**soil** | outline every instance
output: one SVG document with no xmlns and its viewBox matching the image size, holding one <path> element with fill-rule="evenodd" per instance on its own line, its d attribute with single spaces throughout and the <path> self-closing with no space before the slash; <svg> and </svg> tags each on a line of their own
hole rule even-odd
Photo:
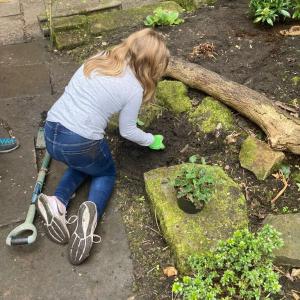
<svg viewBox="0 0 300 300">
<path fill-rule="evenodd" d="M 243 188 L 247 200 L 251 229 L 257 230 L 268 213 L 291 213 L 300 211 L 300 195 L 296 184 L 290 180 L 288 188 L 272 207 L 271 202 L 283 186 L 282 182 L 271 176 L 264 181 L 258 181 L 252 173 L 240 167 L 238 156 L 244 133 L 253 133 L 262 140 L 266 137 L 258 127 L 234 112 L 237 128 L 237 132 L 241 133 L 234 143 L 228 144 L 224 138 L 230 133 L 218 132 L 206 135 L 198 135 L 188 122 L 184 114 L 176 116 L 166 110 L 161 117 L 153 122 L 148 131 L 164 135 L 166 147 L 164 151 L 156 152 L 124 140 L 117 139 L 111 134 L 109 138 L 114 140 L 113 148 L 119 171 L 118 191 L 126 195 L 120 205 L 127 228 L 135 268 L 136 290 L 136 299 L 171 299 L 171 285 L 174 279 L 163 276 L 162 269 L 174 263 L 169 249 L 160 232 L 157 220 L 152 212 L 144 190 L 143 173 L 154 168 L 186 162 L 191 155 L 197 154 L 205 159 L 206 163 L 222 166 L 231 177 Z M 293 84 L 292 78 L 300 73 L 299 62 L 300 39 L 296 37 L 283 37 L 278 32 L 298 23 L 280 24 L 272 28 L 261 25 L 254 25 L 248 14 L 248 0 L 221 0 L 213 7 L 204 8 L 194 13 L 186 15 L 184 25 L 157 29 L 166 36 L 171 53 L 199 64 L 206 68 L 216 72 L 227 78 L 266 94 L 269 98 L 287 103 L 299 97 L 300 87 Z M 291 289 L 300 291 L 300 280 L 292 282 L 282 275 L 283 292 L 276 299 L 291 299 Z M 99 44 L 95 44 L 69 52 L 77 58 L 82 59 L 99 50 Z M 201 54 L 192 56 L 193 48 L 209 42 L 209 49 L 213 44 L 213 50 L 210 55 Z M 285 163 L 290 166 L 291 171 L 299 169 L 300 160 L 298 156 L 287 154 Z M 194 103 L 200 102 L 205 95 L 196 90 L 189 90 Z M 114 44 L 129 33 L 123 32 L 110 40 L 109 44 Z"/>
</svg>

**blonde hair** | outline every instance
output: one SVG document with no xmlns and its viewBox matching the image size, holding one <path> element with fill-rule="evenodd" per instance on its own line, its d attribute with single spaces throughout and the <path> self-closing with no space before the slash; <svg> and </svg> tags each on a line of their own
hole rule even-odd
<svg viewBox="0 0 300 300">
<path fill-rule="evenodd" d="M 110 76 L 117 76 L 122 73 L 126 65 L 130 67 L 141 84 L 144 90 L 143 102 L 153 101 L 157 83 L 164 73 L 167 67 L 169 60 L 169 52 L 163 39 L 160 34 L 151 29 L 143 29 L 132 34 L 121 43 L 110 50 L 105 52 L 101 55 L 93 56 L 84 63 L 84 73 L 88 78 L 94 70 L 99 74 Z"/>
</svg>

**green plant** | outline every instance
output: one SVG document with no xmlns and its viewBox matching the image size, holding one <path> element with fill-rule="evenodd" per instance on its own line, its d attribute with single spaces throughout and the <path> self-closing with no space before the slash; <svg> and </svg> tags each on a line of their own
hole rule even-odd
<svg viewBox="0 0 300 300">
<path fill-rule="evenodd" d="M 196 208 L 201 208 L 203 205 L 203 203 L 207 203 L 210 199 L 212 192 L 212 187 L 214 180 L 212 176 L 204 169 L 200 167 L 195 165 L 196 160 L 199 158 L 195 155 L 190 157 L 189 161 L 191 162 L 191 165 L 184 166 L 179 173 L 175 179 L 173 184 L 177 191 L 177 198 L 185 198 L 193 203 Z"/>
<path fill-rule="evenodd" d="M 291 172 L 290 166 L 286 165 L 281 165 L 280 169 L 279 169 L 282 173 L 287 180 L 290 176 Z"/>
<path fill-rule="evenodd" d="M 145 25 L 151 27 L 165 25 L 177 25 L 183 23 L 184 21 L 183 19 L 179 17 L 179 13 L 175 11 L 169 11 L 165 10 L 160 7 L 153 11 L 154 14 L 152 15 L 147 16 L 145 21 L 144 22 Z"/>
<path fill-rule="evenodd" d="M 259 23 L 257 22 L 266 23 L 272 26 L 273 26 L 275 21 L 279 20 L 280 15 L 281 16 L 285 18 L 290 18 L 291 16 L 289 11 L 292 7 L 292 4 L 290 0 L 251 0 L 250 3 L 250 11 L 252 15 L 254 18 L 254 23 Z"/>
<path fill-rule="evenodd" d="M 285 214 L 290 212 L 289 207 L 285 206 L 282 208 L 282 213 L 284 213 Z"/>
<path fill-rule="evenodd" d="M 176 294 L 181 295 L 184 300 L 212 300 L 219 299 L 223 300 L 238 299 L 250 300 L 269 299 L 271 294 L 275 294 L 279 292 L 281 288 L 278 274 L 273 271 L 273 250 L 281 247 L 283 243 L 278 232 L 269 225 L 265 225 L 256 235 L 252 233 L 247 229 L 239 230 L 234 233 L 232 237 L 225 241 L 220 241 L 215 249 L 200 256 L 193 256 L 189 258 L 189 264 L 193 271 L 193 276 L 184 276 L 181 281 L 177 281 L 173 284 L 172 291 Z"/>
<path fill-rule="evenodd" d="M 292 0 L 292 7 L 294 12 L 293 13 L 292 17 L 293 19 L 300 20 L 300 0 Z"/>
</svg>

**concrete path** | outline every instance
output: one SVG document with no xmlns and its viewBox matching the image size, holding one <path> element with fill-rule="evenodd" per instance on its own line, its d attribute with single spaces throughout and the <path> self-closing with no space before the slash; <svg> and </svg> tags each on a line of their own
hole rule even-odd
<svg viewBox="0 0 300 300">
<path fill-rule="evenodd" d="M 68 263 L 67 256 L 67 248 L 52 243 L 45 237 L 40 218 L 35 219 L 38 230 L 38 237 L 36 243 L 31 246 L 23 246 L 9 247 L 5 245 L 5 240 L 8 233 L 24 219 L 30 202 L 32 189 L 37 175 L 34 152 L 34 144 L 33 139 L 36 134 L 43 110 L 47 111 L 61 93 L 74 71 L 78 66 L 66 58 L 58 55 L 50 54 L 47 49 L 47 42 L 42 40 L 35 17 L 42 9 L 40 1 L 32 0 L 13 0 L 5 2 L 0 0 L 0 118 L 7 121 L 20 141 L 21 147 L 13 152 L 0 155 L 0 199 L 1 203 L 0 222 L 0 299 L 25 300 L 30 299 L 79 299 L 122 300 L 132 296 L 131 289 L 133 277 L 133 270 L 127 238 L 120 214 L 117 209 L 117 196 L 113 197 L 101 224 L 96 231 L 102 236 L 102 243 L 95 245 L 88 262 L 75 268 Z M 44 190 L 49 194 L 53 193 L 55 186 L 63 172 L 65 166 L 53 160 Z M 69 215 L 76 213 L 80 203 L 87 199 L 88 187 L 87 183 L 79 192 L 71 205 Z"/>
</svg>

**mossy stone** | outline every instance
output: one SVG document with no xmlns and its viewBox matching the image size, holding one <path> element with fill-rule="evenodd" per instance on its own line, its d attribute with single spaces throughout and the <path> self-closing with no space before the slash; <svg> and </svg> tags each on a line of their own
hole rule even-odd
<svg viewBox="0 0 300 300">
<path fill-rule="evenodd" d="M 81 29 L 77 30 L 73 30 L 60 32 L 55 32 L 54 35 L 54 39 L 55 45 L 58 50 L 68 49 L 72 49 L 84 44 L 88 42 L 89 40 L 89 36 L 86 32 L 85 30 Z"/>
<path fill-rule="evenodd" d="M 162 108 L 159 106 L 155 104 L 149 103 L 151 104 L 143 104 L 140 110 L 139 116 L 139 120 L 143 122 L 144 123 L 141 127 L 141 129 L 147 129 L 155 119 L 157 119 L 162 113 Z M 112 132 L 118 129 L 119 124 L 118 117 L 119 119 L 119 114 L 114 114 L 111 118 L 108 124 L 107 128 L 107 132 Z"/>
<path fill-rule="evenodd" d="M 232 114 L 230 110 L 224 105 L 215 99 L 210 97 L 205 97 L 196 109 L 189 114 L 189 120 L 193 126 L 196 126 L 200 131 L 204 133 L 208 133 L 212 132 L 216 130 L 219 124 L 222 124 L 222 129 L 226 130 L 230 130 L 234 128 L 234 122 Z"/>
<path fill-rule="evenodd" d="M 75 15 L 73 16 L 72 16 L 56 18 L 53 19 L 53 26 L 55 31 L 66 31 L 72 29 L 78 29 L 86 26 L 87 24 L 87 17 L 83 15 Z"/>
<path fill-rule="evenodd" d="M 147 5 L 139 7 L 131 8 L 119 11 L 105 12 L 100 14 L 96 14 L 88 16 L 89 22 L 91 25 L 91 35 L 99 35 L 105 32 L 114 31 L 123 28 L 127 28 L 136 26 L 142 24 L 144 19 L 150 14 L 152 14 L 155 9 L 159 7 L 169 10 L 179 12 L 183 12 L 182 7 L 176 3 L 172 1 L 167 1 L 158 3 Z"/>
<path fill-rule="evenodd" d="M 271 149 L 269 145 L 255 138 L 255 137 L 250 136 L 243 142 L 239 156 L 240 162 L 242 167 L 247 169 L 254 173 L 258 180 L 262 180 L 266 179 L 277 166 L 279 166 L 285 157 L 284 153 L 279 151 L 275 151 Z"/>
<path fill-rule="evenodd" d="M 185 213 L 177 206 L 176 192 L 170 183 L 185 164 L 176 166 L 159 168 L 148 172 L 144 174 L 145 184 L 147 193 L 160 224 L 163 234 L 171 249 L 174 255 L 178 269 L 185 274 L 189 269 L 187 262 L 188 257 L 195 254 L 201 254 L 213 248 L 219 240 L 223 240 L 229 238 L 235 230 L 247 227 L 248 223 L 247 211 L 245 198 L 239 187 L 220 167 L 205 165 L 195 165 L 205 169 L 208 174 L 212 175 L 215 180 L 215 185 L 209 203 L 207 203 L 201 212 L 191 215 Z"/>
<path fill-rule="evenodd" d="M 202 7 L 205 6 L 214 4 L 217 1 L 215 0 L 173 0 L 181 6 L 187 11 L 193 11 Z"/>
<path fill-rule="evenodd" d="M 182 82 L 178 81 L 163 80 L 158 83 L 156 93 L 156 98 L 158 99 L 158 103 L 163 106 L 169 109 L 175 113 L 180 113 L 189 111 L 192 107 L 191 101 L 187 94 L 188 90 L 186 86 Z"/>
</svg>

